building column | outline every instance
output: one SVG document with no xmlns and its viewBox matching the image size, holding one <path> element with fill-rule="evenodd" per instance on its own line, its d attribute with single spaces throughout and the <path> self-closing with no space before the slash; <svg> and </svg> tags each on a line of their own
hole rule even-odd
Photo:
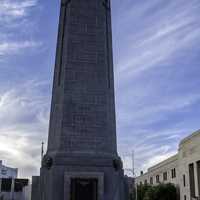
<svg viewBox="0 0 200 200">
<path fill-rule="evenodd" d="M 197 169 L 198 171 L 197 167 L 197 163 L 195 161 L 194 166 L 194 174 L 195 188 L 195 196 L 198 197 L 199 195 L 198 181 L 198 178 Z"/>
<path fill-rule="evenodd" d="M 11 191 L 10 195 L 11 199 L 14 199 L 14 186 L 15 180 L 16 179 L 12 178 Z"/>
<path fill-rule="evenodd" d="M 195 169 L 194 163 L 190 163 L 189 166 L 189 178 L 190 182 L 189 180 L 190 185 L 189 183 L 190 187 L 190 197 L 194 198 L 196 194 L 195 187 L 196 189 L 195 184 L 195 179 L 194 170 L 195 172 L 194 167 Z"/>
<path fill-rule="evenodd" d="M 197 183 L 198 187 L 197 185 L 198 190 L 196 191 L 198 191 L 198 195 L 196 196 L 200 197 L 200 161 L 197 161 L 196 165 L 197 169 Z"/>
<path fill-rule="evenodd" d="M 0 177 L 0 192 L 1 194 L 1 189 L 2 179 Z"/>
</svg>

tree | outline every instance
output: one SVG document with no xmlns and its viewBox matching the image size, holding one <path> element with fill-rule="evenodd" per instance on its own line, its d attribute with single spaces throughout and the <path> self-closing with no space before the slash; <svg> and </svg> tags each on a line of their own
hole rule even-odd
<svg viewBox="0 0 200 200">
<path fill-rule="evenodd" d="M 146 192 L 143 200 L 157 200 L 155 199 L 156 197 L 156 188 L 151 186 L 150 186 Z"/>
<path fill-rule="evenodd" d="M 156 196 L 158 199 L 159 200 L 176 200 L 177 198 L 177 192 L 176 188 L 173 184 L 169 183 L 167 184 L 161 184 L 157 186 L 157 189 Z"/>
<path fill-rule="evenodd" d="M 130 192 L 129 196 L 129 200 L 137 200 L 135 199 L 136 197 L 136 189 L 137 188 L 133 187 Z"/>
<path fill-rule="evenodd" d="M 169 183 L 170 184 L 160 184 L 156 186 L 146 185 L 141 185 L 137 187 L 137 196 L 138 196 L 137 200 L 177 200 L 177 189 L 174 185 Z"/>
<path fill-rule="evenodd" d="M 151 186 L 147 184 L 143 185 L 142 184 L 138 186 L 137 187 L 137 200 L 144 200 L 145 195 L 147 191 L 148 191 Z"/>
</svg>

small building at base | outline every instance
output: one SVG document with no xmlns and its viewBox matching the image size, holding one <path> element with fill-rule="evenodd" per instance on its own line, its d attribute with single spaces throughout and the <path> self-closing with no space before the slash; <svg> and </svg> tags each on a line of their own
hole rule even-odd
<svg viewBox="0 0 200 200">
<path fill-rule="evenodd" d="M 177 186 L 180 191 L 180 200 L 187 200 L 200 199 L 200 130 L 195 132 L 181 141 L 179 145 L 178 153 L 164 161 L 159 163 L 156 165 L 148 169 L 147 173 L 142 174 L 135 179 L 136 185 L 145 184 L 156 185 L 162 183 L 172 183 Z"/>
<path fill-rule="evenodd" d="M 18 169 L 16 168 L 6 167 L 8 166 L 3 165 L 2 161 L 0 159 L 0 200 L 32 200 L 30 199 L 31 195 L 31 187 L 29 184 L 29 180 L 27 179 L 21 179 L 17 178 L 18 176 Z"/>
</svg>

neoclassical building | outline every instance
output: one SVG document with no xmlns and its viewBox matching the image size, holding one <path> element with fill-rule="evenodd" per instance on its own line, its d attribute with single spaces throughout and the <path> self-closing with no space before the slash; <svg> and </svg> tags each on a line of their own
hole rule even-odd
<svg viewBox="0 0 200 200">
<path fill-rule="evenodd" d="M 143 174 L 136 178 L 136 185 L 143 184 L 149 184 L 154 185 L 162 183 L 173 183 L 179 188 L 180 192 L 180 200 L 187 200 L 200 199 L 200 130 L 195 132 L 181 141 L 179 145 L 178 153 L 164 161 L 159 163 L 156 165 L 148 169 L 147 173 Z"/>
</svg>

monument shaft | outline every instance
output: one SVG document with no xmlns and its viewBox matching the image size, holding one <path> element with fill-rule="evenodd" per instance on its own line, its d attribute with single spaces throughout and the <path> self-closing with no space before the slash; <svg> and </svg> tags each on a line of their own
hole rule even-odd
<svg viewBox="0 0 200 200">
<path fill-rule="evenodd" d="M 62 2 L 57 49 L 56 63 L 54 80 L 52 106 L 51 115 L 48 151 L 63 151 L 77 154 L 77 150 L 83 153 L 90 153 L 116 154 L 116 141 L 114 95 L 113 65 L 112 54 L 111 22 L 109 2 L 102 0 L 66 0 Z"/>
<path fill-rule="evenodd" d="M 113 64 L 111 22 L 111 17 L 110 2 L 107 0 L 61 0 L 61 7 L 55 69 L 54 76 L 53 91 L 47 152 L 43 159 L 43 165 L 41 169 L 40 186 L 41 200 L 123 200 L 124 179 L 122 165 L 121 161 L 117 154 L 114 91 Z"/>
</svg>

